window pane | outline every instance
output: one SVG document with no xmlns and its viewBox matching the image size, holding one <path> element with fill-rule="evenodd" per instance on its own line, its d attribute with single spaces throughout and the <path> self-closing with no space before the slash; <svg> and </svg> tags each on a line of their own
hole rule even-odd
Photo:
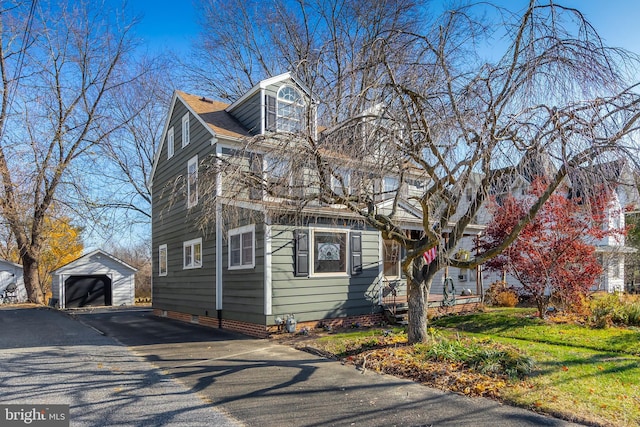
<svg viewBox="0 0 640 427">
<path fill-rule="evenodd" d="M 194 256 L 194 266 L 201 266 L 202 264 L 201 243 L 196 243 L 193 248 Z"/>
<path fill-rule="evenodd" d="M 314 235 L 314 273 L 346 272 L 346 233 L 324 232 L 316 232 Z"/>
<path fill-rule="evenodd" d="M 230 237 L 230 266 L 240 266 L 240 259 L 241 255 L 240 250 L 240 235 L 234 235 Z"/>
<path fill-rule="evenodd" d="M 253 264 L 253 232 L 250 232 L 242 234 L 242 265 L 249 265 Z"/>
<path fill-rule="evenodd" d="M 167 148 L 168 156 L 169 158 L 173 156 L 174 154 L 174 131 L 171 127 L 167 133 Z"/>
<path fill-rule="evenodd" d="M 182 119 L 182 147 L 184 147 L 189 144 L 190 140 L 189 125 L 189 119 L 188 112 Z"/>
<path fill-rule="evenodd" d="M 334 192 L 339 195 L 343 195 L 342 184 L 349 192 L 350 188 L 350 172 L 346 170 L 337 170 L 336 173 L 337 176 L 331 175 L 331 187 Z M 342 180 L 341 184 L 338 175 Z"/>
<path fill-rule="evenodd" d="M 184 266 L 187 267 L 192 265 L 192 247 L 190 246 L 185 246 L 184 249 Z"/>
<path fill-rule="evenodd" d="M 279 131 L 295 131 L 300 129 L 300 124 L 303 116 L 304 108 L 302 104 L 302 98 L 297 90 L 290 86 L 283 86 L 278 93 L 277 102 L 277 126 Z"/>
<path fill-rule="evenodd" d="M 391 177 L 385 177 L 384 180 L 384 191 L 387 192 L 392 192 L 397 190 L 399 185 L 399 182 L 397 178 Z"/>
<path fill-rule="evenodd" d="M 294 88 L 290 86 L 285 86 L 280 89 L 280 90 L 278 94 L 278 98 L 282 100 L 284 100 L 292 102 L 296 101 L 300 101 L 301 98 L 299 92 Z"/>
<path fill-rule="evenodd" d="M 167 270 L 167 249 L 164 247 L 160 249 L 159 254 L 159 273 L 162 274 L 166 274 Z"/>
<path fill-rule="evenodd" d="M 198 200 L 198 192 L 197 188 L 198 180 L 197 159 L 192 159 L 188 165 L 188 189 L 187 187 L 188 194 L 189 206 L 196 204 Z"/>
</svg>

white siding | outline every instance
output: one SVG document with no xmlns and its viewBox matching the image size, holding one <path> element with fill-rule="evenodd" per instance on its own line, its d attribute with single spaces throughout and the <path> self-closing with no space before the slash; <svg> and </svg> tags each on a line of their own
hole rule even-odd
<svg viewBox="0 0 640 427">
<path fill-rule="evenodd" d="M 17 284 L 17 302 L 24 302 L 28 299 L 23 277 L 23 268 L 19 265 L 4 260 L 0 260 L 0 294 L 2 294 L 7 286 L 12 283 Z"/>
</svg>

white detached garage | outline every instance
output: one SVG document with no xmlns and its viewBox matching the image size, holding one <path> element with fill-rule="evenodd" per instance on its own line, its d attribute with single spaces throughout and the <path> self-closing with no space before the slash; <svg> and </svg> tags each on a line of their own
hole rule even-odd
<svg viewBox="0 0 640 427">
<path fill-rule="evenodd" d="M 113 256 L 101 250 L 96 250 L 81 257 L 52 272 L 52 296 L 60 308 L 72 308 L 92 306 L 110 306 L 133 305 L 135 294 L 135 275 L 136 269 Z"/>
</svg>

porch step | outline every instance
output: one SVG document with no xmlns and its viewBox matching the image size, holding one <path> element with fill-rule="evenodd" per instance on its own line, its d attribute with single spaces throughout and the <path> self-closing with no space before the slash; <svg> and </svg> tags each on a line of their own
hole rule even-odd
<svg viewBox="0 0 640 427">
<path fill-rule="evenodd" d="M 408 308 L 407 304 L 396 304 L 394 305 L 389 305 L 385 306 L 385 310 L 386 316 L 389 322 L 393 324 L 402 325 L 408 325 Z"/>
</svg>

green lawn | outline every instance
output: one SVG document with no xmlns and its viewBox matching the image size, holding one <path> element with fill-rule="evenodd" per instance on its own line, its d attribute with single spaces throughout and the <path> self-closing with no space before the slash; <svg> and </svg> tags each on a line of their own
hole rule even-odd
<svg viewBox="0 0 640 427">
<path fill-rule="evenodd" d="M 640 329 L 609 328 L 605 329 L 593 329 L 574 324 L 556 324 L 546 322 L 534 316 L 535 310 L 525 309 L 495 309 L 481 313 L 459 316 L 449 316 L 434 320 L 430 325 L 442 328 L 455 328 L 456 330 L 476 333 L 488 336 L 510 338 L 536 342 L 578 347 L 604 351 L 619 352 L 640 356 Z"/>
<path fill-rule="evenodd" d="M 552 414 L 566 419 L 598 425 L 631 426 L 640 426 L 640 330 L 619 328 L 595 329 L 572 324 L 556 324 L 537 319 L 531 310 L 513 309 L 495 309 L 480 313 L 461 316 L 449 316 L 432 321 L 430 325 L 438 336 L 460 341 L 463 347 L 476 342 L 516 349 L 520 353 L 533 359 L 534 367 L 530 374 L 523 378 L 512 378 L 505 381 L 496 380 L 500 385 L 499 398 L 505 402 Z M 399 330 L 383 332 L 379 330 L 354 330 L 317 339 L 315 345 L 339 357 L 355 357 L 359 354 L 383 346 L 390 358 L 396 356 L 388 350 L 403 345 L 407 337 Z M 403 353 L 401 357 L 413 357 L 415 366 L 423 366 L 422 351 L 412 349 L 410 353 Z M 367 360 L 375 360 L 376 356 L 371 355 Z"/>
</svg>

